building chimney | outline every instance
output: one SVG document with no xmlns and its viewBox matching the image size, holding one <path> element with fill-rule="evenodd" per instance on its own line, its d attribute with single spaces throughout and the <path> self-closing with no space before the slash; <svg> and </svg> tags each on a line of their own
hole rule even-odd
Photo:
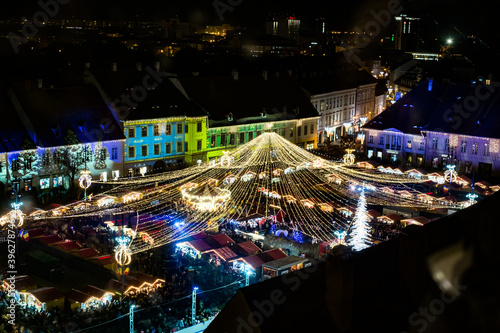
<svg viewBox="0 0 500 333">
<path fill-rule="evenodd" d="M 136 65 L 136 67 L 137 71 L 141 72 L 142 70 L 142 64 L 141 62 L 137 62 Z"/>
<path fill-rule="evenodd" d="M 112 71 L 115 72 L 117 71 L 117 64 L 118 63 L 114 62 L 112 64 Z"/>
<path fill-rule="evenodd" d="M 235 69 L 233 69 L 232 72 L 232 76 L 235 81 L 238 81 L 239 79 L 239 74 L 237 70 Z"/>
<path fill-rule="evenodd" d="M 262 73 L 262 75 L 265 81 L 266 79 L 266 82 L 268 78 L 268 74 L 267 70 L 263 70 Z"/>
<path fill-rule="evenodd" d="M 38 79 L 37 82 L 37 86 L 40 90 L 43 86 L 43 81 L 42 79 Z"/>
</svg>

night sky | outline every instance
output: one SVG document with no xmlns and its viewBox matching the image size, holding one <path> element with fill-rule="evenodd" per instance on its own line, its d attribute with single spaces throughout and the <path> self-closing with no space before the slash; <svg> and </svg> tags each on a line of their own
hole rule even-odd
<svg viewBox="0 0 500 333">
<path fill-rule="evenodd" d="M 332 28 L 351 29 L 356 26 L 363 27 L 366 22 L 371 19 L 370 10 L 376 11 L 387 7 L 388 0 L 309 1 L 299 2 L 294 2 L 287 0 L 241 0 L 239 5 L 235 7 L 233 11 L 224 13 L 224 23 L 239 25 L 257 24 L 263 22 L 269 13 L 286 13 L 296 16 L 305 22 L 316 17 L 324 17 L 328 19 Z M 177 15 L 194 23 L 205 24 L 221 24 L 212 0 L 165 1 L 149 0 L 71 0 L 67 5 L 61 5 L 61 10 L 56 17 L 77 17 L 97 19 L 121 19 L 125 18 L 154 19 L 163 19 Z M 411 15 L 420 15 L 429 14 L 441 24 L 452 25 L 465 34 L 474 34 L 492 43 L 495 32 L 490 22 L 495 22 L 495 13 L 490 3 L 478 1 L 472 2 L 449 0 L 400 0 L 405 12 Z M 40 8 L 34 0 L 20 2 L 4 1 L 0 2 L 0 16 L 18 18 L 22 16 L 31 17 Z"/>
</svg>

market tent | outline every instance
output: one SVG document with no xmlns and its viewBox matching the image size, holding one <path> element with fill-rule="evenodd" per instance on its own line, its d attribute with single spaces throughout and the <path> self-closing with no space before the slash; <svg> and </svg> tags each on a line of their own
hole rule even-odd
<svg viewBox="0 0 500 333">
<path fill-rule="evenodd" d="M 261 252 L 261 249 L 251 241 L 247 241 L 236 244 L 230 248 L 236 253 L 243 256 L 253 255 L 258 253 Z"/>
<path fill-rule="evenodd" d="M 213 250 L 212 252 L 214 252 L 218 257 L 224 261 L 230 261 L 238 257 L 238 254 L 237 254 L 230 248 L 226 246 L 224 247 L 218 248 Z"/>
</svg>

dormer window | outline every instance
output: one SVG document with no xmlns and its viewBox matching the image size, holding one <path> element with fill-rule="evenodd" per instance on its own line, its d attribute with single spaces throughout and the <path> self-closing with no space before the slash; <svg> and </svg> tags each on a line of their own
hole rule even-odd
<svg viewBox="0 0 500 333">
<path fill-rule="evenodd" d="M 233 121 L 233 115 L 231 111 L 227 116 L 228 117 L 228 121 Z"/>
<path fill-rule="evenodd" d="M 77 124 L 79 129 L 82 134 L 86 134 L 87 132 L 87 126 L 86 122 L 81 119 L 80 119 Z"/>
<path fill-rule="evenodd" d="M 268 117 L 267 116 L 267 113 L 264 107 L 261 113 L 261 117 L 264 118 Z"/>
</svg>

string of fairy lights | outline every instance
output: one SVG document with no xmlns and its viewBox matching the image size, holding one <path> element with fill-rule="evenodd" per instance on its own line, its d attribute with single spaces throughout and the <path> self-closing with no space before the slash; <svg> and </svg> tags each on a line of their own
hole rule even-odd
<svg viewBox="0 0 500 333">
<path fill-rule="evenodd" d="M 131 242 L 126 246 L 129 252 L 120 254 L 120 260 L 132 254 L 173 242 L 232 220 L 241 220 L 256 213 L 264 217 L 280 215 L 293 224 L 295 230 L 318 240 L 330 241 L 347 229 L 339 217 L 339 209 L 355 206 L 362 188 L 365 193 L 367 204 L 373 205 L 436 208 L 449 206 L 424 200 L 425 194 L 413 188 L 414 184 L 425 180 L 410 179 L 404 175 L 386 174 L 375 171 L 364 171 L 353 167 L 350 155 L 343 164 L 325 160 L 299 147 L 273 132 L 267 132 L 229 152 L 224 152 L 218 162 L 212 162 L 152 176 L 115 180 L 105 183 L 113 185 L 112 189 L 93 198 L 91 207 L 86 203 L 80 208 L 76 209 L 81 203 L 75 203 L 52 214 L 44 214 L 43 219 L 53 218 L 76 217 L 86 218 L 98 216 L 116 221 L 134 218 Z"/>
</svg>

